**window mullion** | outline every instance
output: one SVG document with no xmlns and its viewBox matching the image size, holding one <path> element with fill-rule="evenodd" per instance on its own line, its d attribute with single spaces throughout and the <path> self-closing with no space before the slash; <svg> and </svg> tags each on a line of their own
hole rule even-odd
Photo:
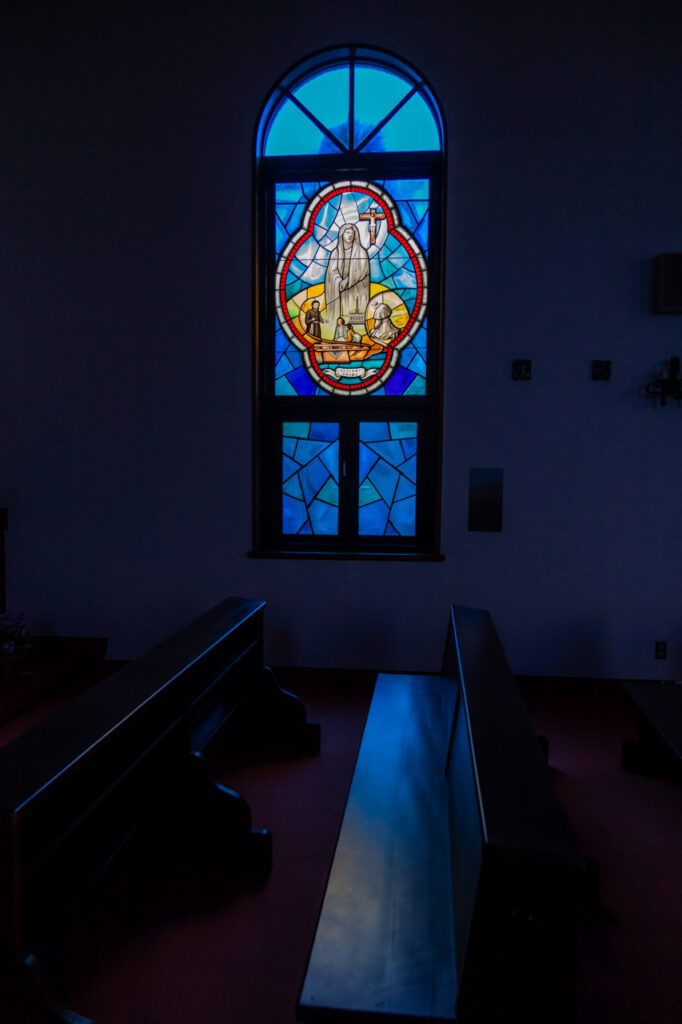
<svg viewBox="0 0 682 1024">
<path fill-rule="evenodd" d="M 340 422 L 340 464 L 339 497 L 340 502 L 339 515 L 339 540 L 350 542 L 354 541 L 357 536 L 358 468 L 358 429 L 356 416 L 343 416 Z"/>
</svg>

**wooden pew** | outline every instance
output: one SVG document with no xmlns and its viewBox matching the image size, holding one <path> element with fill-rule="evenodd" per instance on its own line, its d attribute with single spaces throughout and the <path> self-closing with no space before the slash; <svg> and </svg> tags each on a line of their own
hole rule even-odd
<svg viewBox="0 0 682 1024">
<path fill-rule="evenodd" d="M 441 676 L 382 674 L 377 679 L 297 1009 L 298 1019 L 307 1022 L 463 1022 L 473 1024 L 569 1022 L 575 1017 L 576 912 L 580 902 L 583 862 L 488 612 L 452 607 Z"/>
<path fill-rule="evenodd" d="M 247 708 L 251 720 L 260 722 L 263 731 L 284 733 L 294 745 L 313 753 L 319 748 L 319 727 L 306 721 L 305 708 L 298 699 L 280 689 L 263 662 L 263 602 L 231 597 L 98 684 L 0 750 L 0 1020 L 18 1024 L 26 1020 L 83 1021 L 51 996 L 42 980 L 38 954 L 49 949 L 94 882 L 152 814 L 162 809 L 176 816 L 178 835 L 202 828 L 221 857 L 240 867 L 248 863 L 267 873 L 271 859 L 271 837 L 267 831 L 252 829 L 250 806 L 240 795 L 213 781 L 203 755 L 220 742 L 226 726 Z"/>
</svg>

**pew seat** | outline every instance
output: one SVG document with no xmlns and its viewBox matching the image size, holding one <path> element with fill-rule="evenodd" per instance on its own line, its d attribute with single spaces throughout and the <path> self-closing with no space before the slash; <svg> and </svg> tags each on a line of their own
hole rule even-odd
<svg viewBox="0 0 682 1024">
<path fill-rule="evenodd" d="M 466 1024 L 570 1022 L 576 1010 L 576 915 L 581 899 L 584 862 L 552 782 L 547 765 L 488 612 L 454 606 L 451 610 L 441 675 L 381 674 L 377 678 L 297 1008 L 301 1022 L 396 1023 L 462 1021 Z"/>
</svg>

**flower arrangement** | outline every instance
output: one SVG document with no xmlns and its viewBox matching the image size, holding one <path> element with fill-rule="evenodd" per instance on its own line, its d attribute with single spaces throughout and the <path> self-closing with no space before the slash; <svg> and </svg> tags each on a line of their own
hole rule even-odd
<svg viewBox="0 0 682 1024">
<path fill-rule="evenodd" d="M 24 614 L 12 615 L 4 612 L 0 617 L 0 655 L 13 655 L 23 651 L 30 647 L 30 634 L 24 620 Z"/>
</svg>

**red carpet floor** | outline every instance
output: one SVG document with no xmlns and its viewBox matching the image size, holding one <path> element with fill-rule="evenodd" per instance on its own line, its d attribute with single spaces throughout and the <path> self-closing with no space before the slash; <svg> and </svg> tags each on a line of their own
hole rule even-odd
<svg viewBox="0 0 682 1024">
<path fill-rule="evenodd" d="M 243 793 L 252 807 L 255 827 L 270 827 L 274 835 L 274 870 L 260 890 L 237 890 L 221 868 L 183 855 L 181 820 L 159 847 L 118 866 L 64 942 L 62 963 L 54 966 L 56 984 L 70 1006 L 100 1024 L 294 1024 L 296 1002 L 371 692 L 371 679 L 330 675 L 322 681 L 306 674 L 282 682 L 305 700 L 309 719 L 321 721 L 323 750 L 321 756 L 229 764 L 227 758 L 216 768 L 219 780 Z M 620 742 L 636 735 L 635 725 L 615 685 L 539 685 L 528 681 L 523 690 L 538 731 L 548 736 L 553 777 L 585 852 L 600 861 L 602 905 L 583 916 L 579 1003 L 581 1024 L 681 1024 L 682 1013 L 682 789 L 666 781 L 628 775 L 620 769 Z"/>
</svg>

